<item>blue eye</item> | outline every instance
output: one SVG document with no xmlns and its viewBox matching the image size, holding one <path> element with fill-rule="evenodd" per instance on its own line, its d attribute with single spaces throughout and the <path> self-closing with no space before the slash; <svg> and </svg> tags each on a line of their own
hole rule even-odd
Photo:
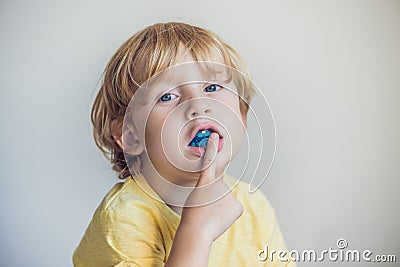
<svg viewBox="0 0 400 267">
<path fill-rule="evenodd" d="M 169 93 L 167 93 L 162 96 L 160 96 L 162 97 L 158 100 L 162 102 L 167 102 L 172 100 L 176 98 L 177 98 L 177 96 L 173 94 Z"/>
<path fill-rule="evenodd" d="M 204 89 L 205 92 L 214 92 L 221 89 L 222 87 L 222 86 L 215 84 L 211 84 L 213 85 L 210 85 L 205 88 Z"/>
</svg>

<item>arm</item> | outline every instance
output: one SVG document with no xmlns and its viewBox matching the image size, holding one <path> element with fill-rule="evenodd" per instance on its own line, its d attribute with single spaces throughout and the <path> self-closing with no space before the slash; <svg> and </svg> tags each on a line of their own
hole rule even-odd
<svg viewBox="0 0 400 267">
<path fill-rule="evenodd" d="M 171 252 L 167 262 L 165 265 L 166 267 L 175 266 L 188 266 L 199 267 L 208 266 L 209 254 L 211 247 L 213 241 L 204 235 L 198 234 L 194 234 L 197 232 L 196 229 L 191 229 L 182 225 L 180 225 L 177 230 L 171 250 Z"/>
</svg>

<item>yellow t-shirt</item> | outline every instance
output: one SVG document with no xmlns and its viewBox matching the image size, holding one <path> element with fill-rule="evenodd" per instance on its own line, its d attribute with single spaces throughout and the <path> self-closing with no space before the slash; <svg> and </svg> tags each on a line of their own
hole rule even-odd
<svg viewBox="0 0 400 267">
<path fill-rule="evenodd" d="M 148 195 L 145 191 L 154 193 L 143 177 L 139 176 L 134 178 L 130 177 L 123 182 L 115 185 L 105 197 L 95 213 L 80 243 L 73 254 L 73 263 L 75 267 L 100 266 L 163 266 L 169 255 L 175 233 L 180 221 L 180 216 L 165 204 Z M 272 263 L 269 258 L 265 261 L 260 261 L 257 253 L 267 245 L 269 250 L 287 250 L 273 208 L 260 190 L 250 194 L 247 183 L 240 182 L 235 186 L 237 181 L 228 175 L 224 175 L 224 182 L 230 187 L 234 186 L 232 192 L 243 206 L 244 210 L 241 216 L 232 226 L 213 243 L 209 258 L 209 267 L 233 266 L 295 266 L 294 262 L 280 262 L 275 258 Z M 146 190 L 141 189 L 144 185 Z"/>
</svg>

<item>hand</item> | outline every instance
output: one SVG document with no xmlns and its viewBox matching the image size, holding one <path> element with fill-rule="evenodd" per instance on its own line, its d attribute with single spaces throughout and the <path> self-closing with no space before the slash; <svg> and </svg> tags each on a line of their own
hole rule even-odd
<svg viewBox="0 0 400 267">
<path fill-rule="evenodd" d="M 208 237 L 213 241 L 221 235 L 239 218 L 243 211 L 243 207 L 220 177 L 216 177 L 216 161 L 219 137 L 217 133 L 212 133 L 209 139 L 204 156 L 203 165 L 203 169 L 195 188 L 190 194 L 182 211 L 181 218 L 181 223 L 180 227 L 185 227 L 191 229 L 194 234 L 200 234 L 204 237 Z"/>
<path fill-rule="evenodd" d="M 216 178 L 216 164 L 218 137 L 218 133 L 212 133 L 208 142 L 204 156 L 203 168 L 196 186 L 187 199 L 185 207 L 182 210 L 181 221 L 175 235 L 169 258 L 164 266 L 168 267 L 172 266 L 175 267 L 203 267 L 208 266 L 209 254 L 213 242 L 221 235 L 239 218 L 243 211 L 243 207 L 237 200 L 221 178 Z"/>
</svg>

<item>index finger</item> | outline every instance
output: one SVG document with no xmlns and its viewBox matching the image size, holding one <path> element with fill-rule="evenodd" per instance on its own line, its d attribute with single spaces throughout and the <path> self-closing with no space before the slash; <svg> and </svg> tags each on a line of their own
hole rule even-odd
<svg viewBox="0 0 400 267">
<path fill-rule="evenodd" d="M 216 165 L 216 157 L 218 150 L 218 143 L 219 137 L 218 133 L 213 133 L 211 134 L 207 144 L 203 160 L 203 165 L 202 169 L 198 183 L 198 185 L 203 185 L 208 183 L 215 179 Z"/>
</svg>

